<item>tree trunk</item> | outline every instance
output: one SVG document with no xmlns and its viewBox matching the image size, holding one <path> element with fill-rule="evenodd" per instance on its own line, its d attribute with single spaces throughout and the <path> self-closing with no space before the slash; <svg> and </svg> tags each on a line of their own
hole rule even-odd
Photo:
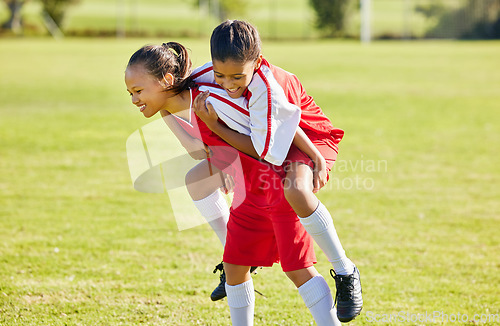
<svg viewBox="0 0 500 326">
<path fill-rule="evenodd" d="M 21 11 L 24 1 L 16 0 L 15 0 L 6 1 L 6 3 L 10 14 L 9 18 L 2 26 L 2 28 L 10 30 L 17 34 L 21 32 L 22 28 L 22 22 Z"/>
</svg>

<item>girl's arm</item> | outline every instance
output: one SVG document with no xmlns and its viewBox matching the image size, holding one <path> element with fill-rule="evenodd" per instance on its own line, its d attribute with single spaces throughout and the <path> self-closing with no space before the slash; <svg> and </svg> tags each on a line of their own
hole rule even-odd
<svg viewBox="0 0 500 326">
<path fill-rule="evenodd" d="M 216 134 L 234 148 L 259 160 L 260 158 L 253 145 L 251 137 L 237 132 L 220 123 L 219 123 L 217 114 L 211 104 L 206 102 L 208 96 L 208 92 L 204 92 L 196 97 L 193 103 L 193 109 L 198 117 L 206 124 L 209 129 Z"/>
<path fill-rule="evenodd" d="M 193 137 L 186 132 L 178 123 L 175 118 L 166 110 L 160 111 L 164 121 L 174 134 L 189 154 L 193 159 L 200 160 L 205 159 L 210 156 L 210 151 L 206 145 L 200 140 Z"/>
<path fill-rule="evenodd" d="M 213 125 L 207 126 L 215 133 L 230 145 L 240 151 L 248 155 L 257 159 L 261 159 L 254 147 L 250 136 L 248 136 L 239 133 L 216 121 Z M 211 107 L 210 103 L 207 105 Z M 213 110 L 213 108 L 210 109 Z"/>
<path fill-rule="evenodd" d="M 211 156 L 211 153 L 209 147 L 205 145 L 202 141 L 193 137 L 186 132 L 178 123 L 174 117 L 166 110 L 160 111 L 164 121 L 174 134 L 181 143 L 181 144 L 188 152 L 193 159 L 200 160 L 206 159 Z M 222 186 L 219 188 L 226 194 L 233 192 L 235 182 L 234 181 L 232 176 L 225 173 L 221 171 L 221 180 Z"/>
<path fill-rule="evenodd" d="M 208 97 L 208 93 L 202 93 L 196 97 L 193 104 L 193 108 L 198 117 L 215 133 L 230 145 L 238 150 L 255 158 L 260 159 L 259 155 L 255 149 L 250 136 L 243 135 L 218 122 L 218 117 L 212 105 L 206 102 L 206 98 Z M 293 144 L 311 158 L 315 166 L 313 172 L 313 192 L 316 192 L 326 184 L 327 180 L 326 161 L 318 150 L 300 127 L 298 127 L 293 140 Z"/>
</svg>

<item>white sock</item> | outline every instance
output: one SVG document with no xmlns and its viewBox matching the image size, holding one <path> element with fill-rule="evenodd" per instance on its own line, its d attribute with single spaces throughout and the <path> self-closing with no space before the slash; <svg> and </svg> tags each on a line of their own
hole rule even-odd
<svg viewBox="0 0 500 326">
<path fill-rule="evenodd" d="M 230 309 L 231 320 L 233 326 L 249 326 L 253 325 L 254 316 L 255 296 L 253 282 L 252 278 L 249 281 L 233 286 L 225 284 L 228 305 Z"/>
<path fill-rule="evenodd" d="M 225 246 L 227 231 L 227 224 L 229 217 L 229 208 L 227 203 L 225 199 L 222 195 L 219 190 L 218 190 L 210 195 L 200 200 L 194 201 L 193 200 L 194 204 L 212 228 L 218 237 L 223 247 Z"/>
<path fill-rule="evenodd" d="M 334 306 L 334 302 L 328 285 L 324 278 L 320 275 L 319 275 L 312 278 L 308 281 L 298 288 L 298 290 L 304 302 L 310 311 L 315 321 L 318 326 L 324 326 L 341 325 L 341 324 L 337 317 L 336 310 Z"/>
<path fill-rule="evenodd" d="M 325 206 L 320 201 L 317 208 L 309 217 L 299 218 L 299 219 L 306 230 L 312 237 L 326 255 L 328 259 L 331 263 L 336 274 L 341 275 L 348 275 L 354 273 L 354 264 L 347 258 L 333 223 L 331 215 Z"/>
</svg>

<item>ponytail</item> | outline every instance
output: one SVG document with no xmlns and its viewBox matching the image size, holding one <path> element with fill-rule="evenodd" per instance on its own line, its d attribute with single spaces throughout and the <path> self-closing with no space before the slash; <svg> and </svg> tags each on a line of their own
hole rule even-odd
<svg viewBox="0 0 500 326">
<path fill-rule="evenodd" d="M 161 45 L 148 45 L 141 48 L 132 55 L 128 63 L 127 67 L 138 64 L 142 64 L 147 71 L 153 76 L 159 80 L 163 80 L 164 76 L 169 73 L 174 77 L 173 85 L 167 89 L 177 95 L 183 91 L 188 89 L 194 85 L 194 81 L 190 78 L 192 65 L 187 49 L 182 44 L 175 42 L 168 42 Z"/>
</svg>

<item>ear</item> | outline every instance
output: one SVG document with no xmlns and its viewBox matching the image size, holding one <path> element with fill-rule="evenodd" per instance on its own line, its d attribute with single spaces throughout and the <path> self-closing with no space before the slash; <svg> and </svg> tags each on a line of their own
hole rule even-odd
<svg viewBox="0 0 500 326">
<path fill-rule="evenodd" d="M 254 70 L 258 70 L 260 67 L 262 63 L 263 57 L 262 53 L 261 55 L 260 53 L 259 56 L 255 62 L 254 69 Z"/>
<path fill-rule="evenodd" d="M 174 78 L 172 74 L 170 73 L 168 73 L 163 76 L 163 80 L 160 81 L 160 82 L 164 88 L 167 88 L 172 86 L 174 82 Z"/>
</svg>

